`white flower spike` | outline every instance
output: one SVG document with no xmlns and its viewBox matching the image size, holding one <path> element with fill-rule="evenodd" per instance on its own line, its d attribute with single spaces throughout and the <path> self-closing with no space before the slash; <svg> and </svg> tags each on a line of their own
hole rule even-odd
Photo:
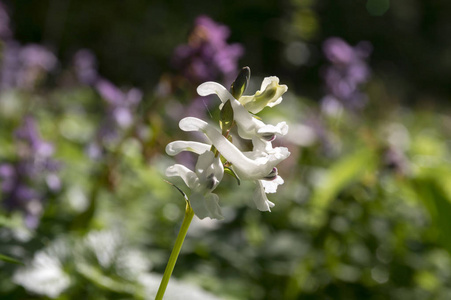
<svg viewBox="0 0 451 300">
<path fill-rule="evenodd" d="M 179 126 L 183 131 L 200 131 L 204 133 L 216 148 L 227 161 L 233 164 L 233 168 L 241 179 L 256 180 L 264 178 L 270 174 L 276 165 L 288 157 L 290 153 L 287 148 L 283 147 L 272 148 L 270 153 L 262 151 L 254 152 L 255 151 L 244 153 L 242 152 L 221 134 L 221 132 L 201 119 L 190 117 L 186 117 L 180 121 Z"/>
<path fill-rule="evenodd" d="M 223 178 L 224 168 L 222 161 L 226 163 L 241 180 L 250 180 L 256 184 L 253 199 L 257 208 L 262 211 L 269 211 L 275 204 L 267 199 L 266 194 L 276 192 L 279 185 L 285 183 L 279 175 L 276 166 L 291 154 L 286 147 L 273 147 L 272 142 L 277 135 L 282 136 L 287 134 L 288 126 L 285 121 L 274 125 L 268 125 L 252 115 L 259 112 L 266 107 L 272 107 L 282 102 L 282 96 L 287 90 L 286 85 L 280 85 L 277 77 L 267 77 L 262 81 L 261 89 L 252 96 L 242 96 L 248 84 L 250 73 L 250 69 L 246 67 L 240 73 L 231 88 L 232 94 L 223 86 L 215 82 L 207 82 L 200 85 L 197 89 L 199 95 L 203 96 L 217 94 L 221 101 L 221 131 L 201 119 L 190 117 L 185 118 L 180 121 L 179 126 L 183 131 L 196 131 L 204 133 L 211 143 L 203 143 L 191 141 L 175 141 L 167 145 L 166 152 L 170 155 L 176 155 L 182 151 L 190 151 L 199 155 L 194 172 L 183 165 L 175 164 L 167 169 L 166 175 L 170 177 L 175 176 L 181 177 L 191 191 L 189 200 L 196 215 L 201 219 L 206 217 L 222 219 L 218 196 L 212 192 Z M 253 146 L 252 151 L 242 151 L 230 141 L 230 129 L 237 124 L 238 134 L 241 138 L 251 140 Z"/>
<path fill-rule="evenodd" d="M 224 105 L 229 99 L 234 112 L 234 119 L 238 126 L 238 134 L 244 139 L 251 139 L 257 135 L 262 139 L 271 141 L 278 135 L 285 135 L 288 131 L 288 125 L 284 122 L 279 123 L 275 126 L 271 125 L 267 125 L 254 117 L 248 111 L 238 100 L 236 100 L 226 88 L 218 83 L 214 82 L 207 82 L 200 85 L 197 89 L 198 94 L 202 96 L 207 96 L 216 93 Z"/>
</svg>

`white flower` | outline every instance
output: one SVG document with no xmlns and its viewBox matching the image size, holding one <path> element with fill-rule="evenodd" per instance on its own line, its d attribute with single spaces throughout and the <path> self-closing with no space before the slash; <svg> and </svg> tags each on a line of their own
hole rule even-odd
<svg viewBox="0 0 451 300">
<path fill-rule="evenodd" d="M 257 187 L 254 193 L 253 199 L 258 209 L 262 211 L 270 211 L 270 207 L 275 205 L 267 199 L 266 193 L 275 193 L 278 185 L 283 184 L 283 179 L 277 175 L 277 170 L 275 166 L 280 162 L 288 157 L 290 153 L 286 147 L 279 147 L 273 148 L 271 142 L 263 141 L 257 138 L 253 138 L 254 147 L 253 151 L 246 152 L 242 152 L 222 135 L 217 129 L 202 120 L 190 117 L 181 120 L 179 126 L 183 131 L 200 131 L 204 133 L 224 158 L 232 164 L 232 168 L 239 177 L 244 180 L 252 180 L 257 182 Z"/>
<path fill-rule="evenodd" d="M 193 117 L 186 117 L 180 121 L 179 126 L 184 131 L 202 131 L 226 160 L 233 164 L 233 169 L 241 179 L 256 180 L 265 178 L 272 172 L 276 165 L 288 157 L 290 154 L 287 148 L 281 147 L 272 148 L 271 143 L 263 141 L 259 141 L 254 147 L 257 150 L 250 152 L 242 152 L 228 140 L 215 128 L 204 121 Z"/>
<path fill-rule="evenodd" d="M 253 199 L 258 209 L 262 211 L 270 211 L 270 207 L 274 207 L 274 203 L 268 200 L 266 194 L 269 193 L 276 193 L 278 185 L 284 184 L 284 181 L 278 174 L 277 168 L 275 166 L 268 175 L 264 179 L 256 180 L 257 186 L 254 192 Z M 271 142 L 263 141 L 258 139 L 254 139 L 253 142 L 254 147 L 252 152 L 244 152 L 245 155 L 250 158 L 256 159 L 270 155 L 277 155 L 281 150 L 277 148 L 273 149 Z M 288 152 L 287 156 L 290 154 Z"/>
<path fill-rule="evenodd" d="M 224 169 L 219 157 L 215 157 L 214 153 L 208 150 L 204 151 L 203 144 L 195 142 L 179 141 L 168 144 L 167 149 L 168 155 L 173 155 L 183 151 L 191 151 L 200 154 L 194 172 L 182 165 L 178 164 L 169 167 L 166 171 L 166 176 L 170 177 L 177 176 L 183 179 L 185 183 L 191 191 L 189 199 L 192 207 L 196 215 L 201 219 L 207 217 L 219 219 L 223 219 L 219 203 L 219 197 L 212 192 L 223 178 Z"/>
<path fill-rule="evenodd" d="M 270 211 L 270 208 L 274 206 L 275 204 L 267 199 L 266 193 L 275 193 L 278 185 L 280 185 L 284 183 L 283 179 L 278 175 L 274 180 L 270 181 L 264 180 L 257 180 L 257 186 L 254 192 L 253 197 L 254 202 L 257 208 L 261 211 Z"/>
<path fill-rule="evenodd" d="M 218 204 L 218 197 L 212 192 L 222 178 L 224 170 L 220 157 L 224 158 L 237 177 L 243 180 L 253 181 L 257 186 L 254 192 L 253 199 L 258 209 L 262 211 L 268 211 L 275 205 L 267 198 L 266 194 L 276 192 L 279 185 L 285 183 L 279 175 L 276 166 L 290 155 L 288 149 L 284 147 L 273 147 L 271 142 L 279 135 L 286 135 L 288 131 L 288 126 L 285 121 L 274 125 L 266 124 L 253 115 L 268 107 L 272 107 L 282 102 L 282 96 L 287 90 L 287 85 L 280 85 L 277 77 L 267 77 L 263 80 L 260 90 L 251 96 L 242 96 L 250 78 L 250 68 L 244 67 L 231 87 L 233 95 L 223 86 L 215 82 L 205 82 L 197 88 L 198 95 L 203 96 L 217 94 L 221 101 L 221 131 L 198 118 L 188 117 L 181 120 L 178 126 L 185 131 L 198 131 L 204 133 L 210 142 L 204 143 L 185 141 L 176 141 L 167 145 L 166 152 L 170 155 L 175 155 L 183 151 L 191 151 L 200 155 L 194 172 L 182 165 L 177 164 L 167 169 L 166 176 L 180 176 L 191 190 L 190 200 L 196 214 L 201 218 L 208 216 L 212 218 L 222 218 Z M 241 152 L 229 139 L 230 129 L 237 124 L 238 135 L 243 139 L 252 140 L 252 151 Z"/>
<path fill-rule="evenodd" d="M 258 113 L 266 107 L 274 107 L 282 102 L 282 96 L 289 88 L 285 85 L 279 85 L 279 77 L 274 76 L 264 78 L 260 90 L 256 92 L 254 96 L 243 96 L 239 98 L 239 102 L 249 111 L 254 114 Z"/>
<path fill-rule="evenodd" d="M 245 139 L 252 139 L 255 135 L 264 140 L 271 141 L 278 135 L 285 135 L 288 131 L 288 125 L 284 122 L 278 123 L 276 126 L 272 125 L 267 125 L 254 117 L 248 111 L 239 101 L 235 99 L 225 87 L 215 82 L 205 82 L 198 87 L 197 91 L 199 95 L 204 96 L 214 94 L 218 95 L 223 104 L 230 100 L 234 115 L 234 119 L 238 127 L 238 134 Z M 276 101 L 271 103 L 278 102 Z"/>
<path fill-rule="evenodd" d="M 176 141 L 169 143 L 166 147 L 166 153 L 169 155 L 173 156 L 183 151 L 188 151 L 193 152 L 200 155 L 201 154 L 205 152 L 210 150 L 211 146 L 211 145 L 203 143 L 191 141 Z"/>
</svg>

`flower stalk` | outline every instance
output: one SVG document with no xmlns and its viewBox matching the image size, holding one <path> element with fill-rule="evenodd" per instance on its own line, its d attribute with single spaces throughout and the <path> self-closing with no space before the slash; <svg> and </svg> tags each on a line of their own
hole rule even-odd
<svg viewBox="0 0 451 300">
<path fill-rule="evenodd" d="M 172 251 L 167 265 L 161 282 L 156 296 L 155 300 L 162 300 L 174 268 L 178 257 L 182 247 L 184 240 L 193 217 L 194 216 L 194 212 L 191 206 L 189 201 L 187 199 L 186 204 L 185 213 L 183 221 Z"/>
<path fill-rule="evenodd" d="M 205 82 L 198 87 L 197 91 L 200 96 L 217 95 L 221 101 L 220 110 L 220 129 L 200 119 L 193 117 L 185 117 L 178 123 L 181 130 L 189 132 L 194 131 L 201 132 L 207 137 L 208 143 L 180 140 L 169 143 L 166 147 L 166 153 L 172 156 L 184 151 L 189 151 L 199 155 L 194 171 L 182 164 L 174 164 L 166 169 L 166 177 L 179 177 L 190 190 L 189 199 L 179 188 L 175 186 L 184 196 L 186 200 L 186 207 L 185 216 L 156 297 L 156 300 L 162 299 L 180 251 L 190 223 L 195 213 L 201 220 L 207 217 L 213 219 L 224 220 L 219 203 L 219 196 L 213 192 L 223 178 L 225 172 L 232 175 L 240 185 L 240 179 L 253 181 L 257 185 L 253 197 L 257 209 L 261 211 L 268 211 L 275 205 L 267 199 L 266 193 L 275 193 L 278 186 L 284 183 L 283 179 L 278 175 L 276 165 L 291 155 L 286 147 L 273 147 L 272 142 L 277 135 L 282 136 L 288 132 L 288 126 L 285 121 L 274 125 L 266 124 L 253 115 L 266 107 L 272 107 L 282 101 L 282 95 L 288 88 L 284 85 L 279 85 L 279 80 L 276 76 L 264 78 L 260 91 L 252 96 L 243 96 L 250 77 L 250 68 L 244 67 L 232 85 L 230 92 L 223 86 L 215 82 Z M 236 125 L 239 138 L 250 140 L 252 144 L 252 151 L 241 151 L 232 141 L 231 129 Z"/>
</svg>

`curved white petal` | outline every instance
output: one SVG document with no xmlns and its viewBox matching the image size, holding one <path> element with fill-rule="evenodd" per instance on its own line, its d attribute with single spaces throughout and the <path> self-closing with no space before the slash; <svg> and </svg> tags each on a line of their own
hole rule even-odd
<svg viewBox="0 0 451 300">
<path fill-rule="evenodd" d="M 274 102 L 270 102 L 266 105 L 269 107 L 273 107 L 281 103 L 283 99 L 284 98 L 280 97 L 279 98 L 273 101 Z M 255 113 L 257 112 L 252 112 Z"/>
<path fill-rule="evenodd" d="M 193 152 L 197 154 L 201 154 L 205 152 L 210 150 L 211 146 L 207 144 L 198 142 L 190 141 L 184 141 L 178 140 L 180 141 L 175 141 L 168 144 L 165 149 L 167 154 L 173 156 L 178 154 L 183 151 L 189 151 Z"/>
<path fill-rule="evenodd" d="M 192 171 L 186 167 L 182 165 L 178 164 L 175 164 L 175 165 L 168 167 L 166 171 L 166 176 L 170 177 L 174 177 L 177 176 L 181 178 L 182 178 L 185 183 L 190 189 L 194 189 L 198 187 L 199 183 L 198 182 L 198 176 Z"/>
<path fill-rule="evenodd" d="M 206 135 L 225 159 L 232 163 L 235 170 L 240 178 L 245 179 L 261 179 L 268 175 L 276 165 L 287 157 L 290 154 L 286 148 L 280 147 L 279 151 L 275 152 L 276 156 L 272 154 L 265 157 L 258 157 L 258 159 L 251 159 L 248 157 L 229 141 L 215 128 L 204 121 L 193 117 L 188 117 L 181 120 L 179 124 L 180 128 L 185 131 L 201 131 Z"/>
<path fill-rule="evenodd" d="M 259 127 L 258 133 L 262 134 L 265 133 L 270 133 L 282 135 L 286 135 L 288 132 L 288 126 L 285 121 L 280 123 L 279 122 L 276 126 L 272 125 L 266 125 L 260 128 Z"/>
<path fill-rule="evenodd" d="M 284 180 L 279 176 L 278 176 L 273 180 L 260 180 L 260 182 L 264 189 L 265 193 L 276 193 L 277 189 L 278 186 L 283 184 L 284 182 Z"/>
<path fill-rule="evenodd" d="M 230 100 L 231 104 L 234 114 L 234 119 L 237 124 L 238 128 L 238 132 L 240 136 L 244 139 L 252 139 L 252 137 L 256 135 L 258 130 L 265 125 L 262 121 L 258 120 L 251 115 L 245 107 L 230 94 L 225 87 L 215 82 L 207 82 L 200 85 L 197 89 L 198 95 L 205 96 L 213 94 L 217 94 L 223 103 L 224 103 Z"/>
<path fill-rule="evenodd" d="M 275 204 L 268 200 L 263 186 L 260 180 L 258 180 L 256 189 L 254 190 L 253 199 L 256 206 L 260 211 L 271 211 L 270 208 L 275 206 Z"/>
<path fill-rule="evenodd" d="M 210 193 L 205 194 L 198 192 L 194 192 L 190 195 L 189 200 L 194 212 L 200 219 L 204 219 L 205 217 L 209 217 L 212 219 L 224 219 L 219 204 L 219 198 L 216 194 Z"/>
<path fill-rule="evenodd" d="M 283 136 L 287 134 L 288 132 L 288 126 L 286 122 L 282 122 L 275 125 L 277 126 L 271 125 L 265 125 L 261 127 L 257 130 L 257 132 L 262 139 L 269 141 L 271 141 L 275 139 L 276 135 L 280 135 Z"/>
<path fill-rule="evenodd" d="M 271 142 L 259 139 L 260 138 L 255 138 L 252 140 L 253 146 L 253 150 L 251 151 L 244 152 L 244 155 L 249 158 L 255 160 L 263 158 L 266 158 L 267 161 L 276 159 L 281 161 L 289 157 L 290 153 L 286 147 L 279 147 L 273 148 Z"/>
<path fill-rule="evenodd" d="M 202 84 L 198 86 L 197 91 L 197 93 L 201 96 L 207 96 L 213 94 L 217 94 L 220 99 L 223 103 L 227 102 L 227 100 L 231 100 L 235 98 L 231 95 L 231 94 L 225 87 L 220 84 L 216 82 L 209 81 L 209 82 L 202 83 Z"/>
<path fill-rule="evenodd" d="M 267 125 L 261 121 L 253 117 L 249 112 L 249 108 L 242 105 L 242 99 L 247 99 L 246 96 L 241 97 L 239 101 L 234 98 L 226 88 L 218 83 L 211 81 L 198 85 L 197 93 L 202 96 L 217 94 L 223 104 L 229 100 L 233 110 L 233 117 L 238 127 L 238 134 L 244 139 L 252 139 L 255 135 L 259 135 L 261 139 L 270 140 L 274 139 L 276 134 L 285 135 L 288 131 L 288 125 L 284 122 L 280 123 L 275 126 L 271 125 Z M 270 82 L 266 84 L 270 84 L 272 80 L 276 82 L 278 87 L 279 79 L 274 76 L 272 77 L 268 77 Z M 250 100 L 249 104 L 256 102 L 259 106 L 261 102 L 255 100 L 253 95 Z M 259 111 L 268 104 L 264 101 L 263 106 Z M 283 100 L 276 99 L 278 103 Z M 284 93 L 287 89 L 282 89 Z M 251 112 L 255 113 L 257 112 L 253 111 Z"/>
</svg>

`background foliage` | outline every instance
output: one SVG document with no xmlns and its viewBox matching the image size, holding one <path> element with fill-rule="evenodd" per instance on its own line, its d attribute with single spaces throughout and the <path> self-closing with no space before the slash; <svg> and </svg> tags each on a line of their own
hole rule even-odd
<svg viewBox="0 0 451 300">
<path fill-rule="evenodd" d="M 449 111 L 451 67 L 451 25 L 449 0 L 402 0 L 334 1 L 318 0 L 263 1 L 121 1 L 19 0 L 2 2 L 6 17 L 0 13 L 0 34 L 2 49 L 2 84 L 0 88 L 0 175 L 2 207 L 0 217 L 0 296 L 5 299 L 153 299 L 183 216 L 184 203 L 180 194 L 163 180 L 164 169 L 175 161 L 163 152 L 167 142 L 188 137 L 176 127 L 179 119 L 189 113 L 218 118 L 217 99 L 199 100 L 194 90 L 200 82 L 174 61 L 176 47 L 192 43 L 194 23 L 197 16 L 206 15 L 230 28 L 229 44 L 238 43 L 245 50 L 235 68 L 250 65 L 253 75 L 248 95 L 257 90 L 263 77 L 275 75 L 290 88 L 281 105 L 263 114 L 266 120 L 286 120 L 290 125 L 290 135 L 276 142 L 290 148 L 292 155 L 279 169 L 286 182 L 271 199 L 276 205 L 269 214 L 257 211 L 251 201 L 253 185 L 239 185 L 229 176 L 217 190 L 225 216 L 225 221 L 194 220 L 168 288 L 167 299 L 446 299 L 451 292 L 451 164 L 450 160 L 451 122 Z M 324 78 L 328 68 L 335 66 L 323 48 L 324 42 L 335 35 L 353 46 L 364 40 L 372 44 L 372 53 L 365 60 L 372 75 L 357 86 L 363 98 L 361 108 L 349 106 L 344 99 L 327 106 L 333 83 Z M 212 79 L 230 85 L 232 79 L 221 69 Z M 189 164 L 191 156 L 174 158 Z M 15 74 L 14 84 L 7 80 L 6 74 Z"/>
</svg>

